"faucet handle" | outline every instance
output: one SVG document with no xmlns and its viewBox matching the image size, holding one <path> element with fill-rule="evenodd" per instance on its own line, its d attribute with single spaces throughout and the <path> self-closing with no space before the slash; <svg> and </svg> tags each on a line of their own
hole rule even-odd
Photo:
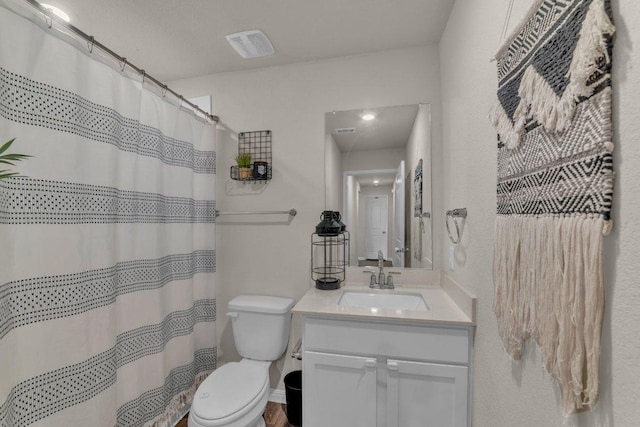
<svg viewBox="0 0 640 427">
<path fill-rule="evenodd" d="M 372 288 L 376 286 L 377 286 L 376 277 L 374 271 L 370 270 L 365 270 L 361 273 L 370 274 L 370 281 L 369 286 Z"/>
<path fill-rule="evenodd" d="M 394 281 L 392 275 L 399 275 L 402 273 L 398 272 L 397 272 L 392 271 L 388 272 L 386 285 L 393 288 L 394 286 Z"/>
</svg>

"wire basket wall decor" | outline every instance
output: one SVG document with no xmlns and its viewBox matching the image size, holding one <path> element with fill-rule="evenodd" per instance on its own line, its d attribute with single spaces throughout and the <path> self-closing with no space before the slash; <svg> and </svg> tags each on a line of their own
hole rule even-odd
<svg viewBox="0 0 640 427">
<path fill-rule="evenodd" d="M 235 180 L 248 181 L 266 181 L 272 179 L 272 133 L 269 129 L 260 131 L 242 132 L 238 134 L 238 154 L 248 154 L 251 158 L 250 171 L 244 170 L 236 165 L 232 166 L 230 170 L 230 177 Z"/>
</svg>

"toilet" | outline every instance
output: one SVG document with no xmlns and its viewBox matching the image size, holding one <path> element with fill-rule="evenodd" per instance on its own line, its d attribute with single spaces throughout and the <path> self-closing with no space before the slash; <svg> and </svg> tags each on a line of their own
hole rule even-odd
<svg viewBox="0 0 640 427">
<path fill-rule="evenodd" d="M 188 427 L 265 427 L 263 416 L 270 392 L 269 369 L 271 362 L 280 358 L 287 346 L 291 320 L 290 311 L 294 303 L 294 299 L 281 297 L 252 295 L 241 295 L 231 300 L 228 305 L 234 339 L 237 350 L 243 359 L 239 362 L 230 362 L 217 369 L 204 380 L 195 393 L 188 420 Z"/>
</svg>

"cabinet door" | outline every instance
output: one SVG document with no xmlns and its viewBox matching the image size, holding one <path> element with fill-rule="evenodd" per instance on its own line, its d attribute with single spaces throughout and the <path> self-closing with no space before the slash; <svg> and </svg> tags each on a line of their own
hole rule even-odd
<svg viewBox="0 0 640 427">
<path fill-rule="evenodd" d="M 305 351 L 303 355 L 303 426 L 308 427 L 376 427 L 376 358 L 371 358 L 329 354 Z"/>
<path fill-rule="evenodd" d="M 467 394 L 468 368 L 464 366 L 459 366 L 403 361 L 388 359 L 387 364 L 387 427 L 467 427 Z"/>
</svg>

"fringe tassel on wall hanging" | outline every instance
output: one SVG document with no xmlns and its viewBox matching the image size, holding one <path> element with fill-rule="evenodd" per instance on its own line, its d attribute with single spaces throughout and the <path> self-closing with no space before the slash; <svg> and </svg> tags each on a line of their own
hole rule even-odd
<svg viewBox="0 0 640 427">
<path fill-rule="evenodd" d="M 604 304 L 602 265 L 602 236 L 611 230 L 610 216 L 613 187 L 611 108 L 611 58 L 613 27 L 608 0 L 538 0 L 524 22 L 497 55 L 499 83 L 497 103 L 490 117 L 498 132 L 498 212 L 495 233 L 494 276 L 494 311 L 498 321 L 498 330 L 506 351 L 515 360 L 521 359 L 524 343 L 532 336 L 541 350 L 543 365 L 561 387 L 564 414 L 591 409 L 598 399 L 600 343 Z"/>
</svg>

